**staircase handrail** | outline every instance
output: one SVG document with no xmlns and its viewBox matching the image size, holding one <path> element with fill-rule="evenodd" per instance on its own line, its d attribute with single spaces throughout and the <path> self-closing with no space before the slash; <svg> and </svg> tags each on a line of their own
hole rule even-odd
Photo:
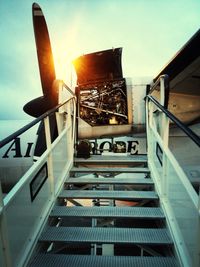
<svg viewBox="0 0 200 267">
<path fill-rule="evenodd" d="M 13 140 L 20 135 L 24 133 L 35 125 L 39 122 L 43 120 L 45 118 L 51 115 L 52 114 L 61 107 L 63 106 L 73 99 L 75 100 L 76 97 L 75 97 L 74 93 L 70 90 L 70 94 L 72 92 L 73 94 L 73 96 L 64 102 L 62 103 L 57 105 L 40 116 L 24 126 L 10 135 L 5 138 L 1 140 L 0 141 L 0 148 L 1 148 Z M 63 82 L 63 86 L 68 88 Z"/>
<path fill-rule="evenodd" d="M 179 128 L 191 139 L 200 147 L 200 137 L 193 131 L 187 126 L 176 117 L 168 110 L 156 100 L 153 96 L 147 95 L 147 99 L 151 101 L 164 113 L 165 113 L 168 118 L 175 123 L 178 127 Z"/>
<path fill-rule="evenodd" d="M 199 225 L 200 205 L 200 195 L 194 187 L 187 171 L 187 166 L 183 162 L 181 157 L 179 148 L 176 150 L 173 146 L 174 135 L 170 136 L 170 121 L 183 132 L 190 145 L 195 144 L 195 158 L 200 146 L 200 137 L 192 130 L 171 113 L 167 108 L 168 102 L 164 97 L 169 97 L 169 92 L 164 86 L 163 77 L 159 77 L 162 79 L 156 82 L 157 87 L 159 82 L 163 84 L 160 87 L 160 100 L 155 99 L 157 95 L 152 94 L 157 88 L 148 92 L 152 93 L 146 96 L 146 114 L 147 136 L 148 158 L 148 164 L 155 187 L 160 199 L 160 203 L 166 216 L 166 220 L 173 237 L 176 251 L 181 264 L 181 266 L 198 266 L 199 262 L 199 254 L 200 246 L 199 237 L 200 229 Z"/>
<path fill-rule="evenodd" d="M 149 93 L 148 91 L 148 95 L 152 94 L 153 91 L 156 90 L 157 86 L 160 85 L 161 99 L 161 103 L 166 109 L 168 105 L 169 95 L 169 76 L 166 74 L 164 74 L 160 76 L 159 77 L 150 88 Z"/>
<path fill-rule="evenodd" d="M 59 93 L 58 98 L 59 104 L 24 126 L 17 131 L 0 141 L 0 149 L 4 146 L 39 123 L 43 122 L 46 145 L 46 149 L 43 154 L 34 161 L 34 156 L 31 166 L 27 166 L 26 170 L 13 186 L 10 191 L 4 195 L 1 189 L 1 182 L 0 186 L 0 266 L 26 266 L 39 233 L 43 226 L 51 209 L 54 204 L 66 178 L 66 173 L 68 173 L 73 163 L 73 151 L 74 147 L 76 123 L 76 96 L 68 87 L 64 85 L 63 81 L 55 80 L 53 85 L 55 90 Z M 56 123 L 58 131 L 58 135 L 56 139 L 52 141 L 51 134 L 51 130 L 49 116 L 56 114 Z M 63 89 L 67 89 L 68 93 L 64 95 Z M 62 146 L 63 150 L 59 151 Z M 59 164 L 59 170 L 57 167 Z"/>
</svg>

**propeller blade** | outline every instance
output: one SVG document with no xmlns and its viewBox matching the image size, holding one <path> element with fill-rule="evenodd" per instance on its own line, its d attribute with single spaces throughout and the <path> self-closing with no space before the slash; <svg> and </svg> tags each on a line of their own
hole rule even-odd
<svg viewBox="0 0 200 267">
<path fill-rule="evenodd" d="M 40 75 L 43 93 L 43 96 L 35 99 L 27 103 L 23 108 L 26 113 L 34 117 L 38 117 L 44 113 L 58 104 L 58 93 L 53 86 L 53 83 L 56 78 L 53 57 L 50 40 L 46 22 L 42 10 L 38 4 L 34 3 L 32 7 L 33 23 L 38 60 Z"/>
<path fill-rule="evenodd" d="M 52 108 L 57 104 L 55 103 L 53 104 L 48 97 L 46 97 L 42 96 L 32 100 L 25 105 L 24 104 L 23 110 L 29 115 L 37 118 Z"/>
<path fill-rule="evenodd" d="M 53 56 L 51 46 L 48 30 L 44 15 L 43 14 L 42 10 L 38 4 L 34 3 L 32 7 L 33 22 L 37 52 L 39 66 L 41 81 L 44 96 L 48 96 L 52 95 L 52 97 L 54 96 L 54 92 L 52 90 L 52 86 L 53 82 L 56 78 L 54 64 Z"/>
<path fill-rule="evenodd" d="M 41 9 L 38 4 L 34 3 L 32 7 L 33 23 L 37 53 L 40 75 L 43 93 L 43 96 L 37 98 L 32 100 L 26 104 L 23 108 L 26 113 L 34 117 L 38 117 L 58 104 L 58 93 L 53 85 L 56 78 L 53 57 L 49 35 L 45 18 Z M 43 122 L 42 121 L 38 130 L 38 137 L 34 153 L 35 156 L 40 156 L 46 149 L 45 131 Z M 52 143 L 58 135 L 58 133 L 55 114 L 52 114 L 49 118 L 50 125 L 51 141 Z"/>
</svg>

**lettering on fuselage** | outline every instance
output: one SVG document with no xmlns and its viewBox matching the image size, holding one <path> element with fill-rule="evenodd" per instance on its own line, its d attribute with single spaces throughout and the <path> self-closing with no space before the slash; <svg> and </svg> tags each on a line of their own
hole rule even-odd
<svg viewBox="0 0 200 267">
<path fill-rule="evenodd" d="M 92 154 L 100 154 L 105 151 L 109 152 L 122 153 L 129 153 L 133 155 L 135 155 L 139 153 L 139 142 L 138 140 L 130 141 L 123 141 L 119 140 L 112 142 L 107 140 L 102 142 L 101 143 L 99 139 L 96 143 L 95 141 L 90 141 L 91 146 Z"/>
<path fill-rule="evenodd" d="M 142 139 L 138 140 L 129 140 L 119 139 L 111 141 L 98 139 L 97 141 L 90 140 L 91 148 L 91 152 L 94 156 L 96 154 L 100 154 L 103 152 L 108 151 L 106 152 L 123 153 L 129 153 L 133 155 L 146 153 L 145 143 L 144 145 Z M 14 139 L 14 140 L 4 152 L 3 151 L 2 159 L 17 158 L 30 158 L 33 154 L 32 150 L 33 148 L 34 143 L 32 142 L 23 143 L 23 150 L 22 148 L 22 144 L 21 139 L 18 137 Z"/>
<path fill-rule="evenodd" d="M 24 153 L 22 153 L 21 143 L 21 139 L 18 137 L 14 139 L 14 140 L 6 151 L 3 155 L 2 158 L 12 158 L 10 157 L 17 158 L 22 158 L 22 157 L 26 158 L 31 157 L 31 150 L 33 146 L 34 143 L 32 142 L 30 143 L 29 141 L 26 145 L 26 148 Z"/>
</svg>

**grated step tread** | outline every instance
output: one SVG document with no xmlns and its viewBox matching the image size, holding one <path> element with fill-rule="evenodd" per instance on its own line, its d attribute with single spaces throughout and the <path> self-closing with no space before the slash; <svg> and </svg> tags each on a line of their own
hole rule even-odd
<svg viewBox="0 0 200 267">
<path fill-rule="evenodd" d="M 124 185 L 122 184 L 141 185 L 152 185 L 154 184 L 152 180 L 153 179 L 132 178 L 134 179 L 129 178 L 125 179 L 126 178 L 115 178 L 111 177 L 105 178 L 73 178 L 73 177 L 66 180 L 65 184 L 117 184 Z"/>
<path fill-rule="evenodd" d="M 75 158 L 74 161 L 75 163 L 82 164 L 102 164 L 106 163 L 115 164 L 124 164 L 143 163 L 147 163 L 147 156 L 145 155 L 129 155 L 125 156 L 115 155 L 92 155 L 91 157 L 87 159 L 81 158 Z"/>
<path fill-rule="evenodd" d="M 59 198 L 74 199 L 115 199 L 142 200 L 147 199 L 156 200 L 158 199 L 158 195 L 153 191 L 118 191 L 100 190 L 63 190 L 59 196 Z"/>
<path fill-rule="evenodd" d="M 84 266 L 91 267 L 122 267 L 133 266 L 142 267 L 146 266 L 151 267 L 178 267 L 179 265 L 174 257 L 141 257 L 135 256 L 137 257 L 127 256 L 104 256 L 82 255 L 73 255 L 51 254 L 38 254 L 32 261 L 28 267 L 50 267 L 48 266 L 63 267 L 69 266 L 72 267 L 80 267 Z"/>
<path fill-rule="evenodd" d="M 96 227 L 48 227 L 41 235 L 39 241 L 42 242 L 66 242 L 91 243 L 116 244 L 114 243 L 123 244 L 138 244 L 159 245 L 172 245 L 173 243 L 171 237 L 166 229 L 138 228 L 118 228 Z"/>
<path fill-rule="evenodd" d="M 96 206 L 90 207 L 83 207 L 79 206 L 73 207 L 59 206 L 55 206 L 50 215 L 50 217 L 78 217 L 99 218 L 103 217 L 110 218 L 127 218 L 148 219 L 163 219 L 165 218 L 164 213 L 163 213 L 161 208 L 147 207 L 94 207 Z"/>
<path fill-rule="evenodd" d="M 73 173 L 148 173 L 150 172 L 148 168 L 142 167 L 143 168 L 133 167 L 128 168 L 120 167 L 116 167 L 112 168 L 108 167 L 101 168 L 96 167 L 92 168 L 80 167 L 73 167 L 70 172 Z"/>
</svg>

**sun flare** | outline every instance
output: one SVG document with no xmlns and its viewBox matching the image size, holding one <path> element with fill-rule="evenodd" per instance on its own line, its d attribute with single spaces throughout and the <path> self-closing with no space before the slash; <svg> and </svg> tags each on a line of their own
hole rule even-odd
<svg viewBox="0 0 200 267">
<path fill-rule="evenodd" d="M 76 81 L 76 77 L 74 69 L 72 62 L 75 57 L 76 57 L 74 52 L 73 54 L 73 51 L 65 47 L 66 48 L 62 48 L 61 46 L 55 48 L 54 57 L 54 62 L 55 66 L 56 74 L 57 79 L 60 79 L 64 81 L 68 86 L 72 86 Z"/>
</svg>

